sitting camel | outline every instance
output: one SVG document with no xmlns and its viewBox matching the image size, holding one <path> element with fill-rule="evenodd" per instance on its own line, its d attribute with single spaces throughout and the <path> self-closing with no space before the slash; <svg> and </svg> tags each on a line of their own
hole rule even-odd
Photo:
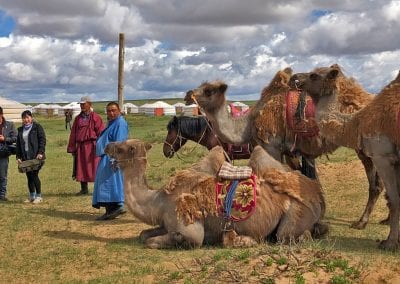
<svg viewBox="0 0 400 284">
<path fill-rule="evenodd" d="M 290 84 L 295 84 L 305 92 L 311 96 L 317 105 L 316 118 L 322 136 L 336 144 L 361 151 L 370 157 L 386 188 L 390 213 L 390 230 L 388 238 L 380 243 L 380 248 L 394 250 L 399 247 L 400 179 L 400 74 L 389 84 L 364 108 L 353 115 L 341 113 L 338 108 L 338 98 L 342 89 L 339 83 L 340 71 L 337 66 L 317 68 L 313 72 L 293 74 Z"/>
<path fill-rule="evenodd" d="M 232 118 L 227 110 L 225 93 L 228 86 L 222 81 L 205 82 L 195 89 L 188 92 L 185 98 L 186 104 L 193 100 L 188 96 L 192 96 L 206 114 L 221 140 L 228 143 L 239 144 L 250 143 L 254 145 L 260 145 L 277 160 L 282 161 L 282 154 L 291 155 L 294 150 L 307 157 L 308 162 L 302 164 L 314 164 L 314 159 L 324 154 L 331 153 L 336 150 L 339 146 L 319 135 L 305 136 L 294 134 L 288 126 L 286 115 L 287 94 L 291 89 L 288 84 L 292 71 L 289 67 L 282 71 L 278 71 L 268 86 L 264 88 L 259 99 L 248 115 L 237 118 Z M 352 224 L 353 228 L 364 229 L 374 206 L 383 188 L 382 184 L 370 159 L 360 150 L 356 150 L 357 154 L 364 166 L 369 183 L 369 193 L 367 205 L 360 219 Z M 361 86 L 354 81 L 347 78 L 343 75 L 340 79 L 344 91 L 339 95 L 340 111 L 344 113 L 351 113 L 360 109 L 369 103 L 372 99 L 372 95 L 363 90 Z M 314 118 L 310 117 L 308 123 L 316 126 Z"/>
<path fill-rule="evenodd" d="M 222 244 L 225 239 L 225 245 L 247 246 L 262 242 L 268 237 L 281 241 L 296 240 L 311 233 L 313 237 L 317 237 L 327 232 L 327 226 L 319 222 L 325 210 L 323 194 L 318 183 L 296 172 L 285 172 L 280 169 L 280 163 L 272 159 L 265 151 L 258 147 L 253 151 L 259 157 L 251 156 L 250 163 L 258 176 L 256 180 L 257 186 L 256 194 L 257 198 L 257 205 L 252 215 L 240 222 L 233 222 L 234 233 L 224 238 L 224 231 L 221 225 L 226 223 L 224 217 L 218 214 L 215 203 L 215 185 L 217 181 L 216 175 L 225 160 L 222 147 L 218 146 L 212 149 L 200 162 L 185 170 L 179 171 L 162 190 L 153 190 L 148 187 L 145 174 L 147 165 L 147 151 L 151 148 L 151 144 L 135 139 L 131 139 L 124 142 L 116 143 L 110 143 L 104 151 L 120 166 L 124 174 L 124 180 L 125 200 L 128 208 L 135 217 L 147 224 L 158 227 L 141 232 L 140 237 L 145 243 L 148 248 L 165 248 L 178 246 L 191 247 L 199 247 L 203 244 Z M 262 165 L 257 165 L 261 155 Z M 271 160 L 270 167 L 266 161 Z"/>
</svg>

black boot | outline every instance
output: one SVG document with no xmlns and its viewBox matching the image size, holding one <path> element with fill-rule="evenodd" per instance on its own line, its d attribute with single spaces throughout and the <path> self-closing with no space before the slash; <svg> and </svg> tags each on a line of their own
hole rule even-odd
<svg viewBox="0 0 400 284">
<path fill-rule="evenodd" d="M 81 186 L 81 191 L 76 194 L 79 195 L 87 195 L 89 193 L 88 190 L 88 183 L 86 182 L 80 182 Z"/>
</svg>

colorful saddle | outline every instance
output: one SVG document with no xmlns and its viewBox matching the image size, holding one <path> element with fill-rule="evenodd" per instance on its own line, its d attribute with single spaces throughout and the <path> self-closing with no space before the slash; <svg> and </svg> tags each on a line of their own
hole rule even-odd
<svg viewBox="0 0 400 284">
<path fill-rule="evenodd" d="M 217 212 L 226 219 L 235 222 L 244 220 L 251 216 L 254 212 L 256 207 L 256 176 L 251 172 L 251 168 L 247 167 L 235 167 L 226 162 L 225 161 L 219 172 L 220 181 L 216 185 L 216 200 Z"/>
<path fill-rule="evenodd" d="M 318 135 L 319 131 L 318 125 L 315 120 L 315 106 L 313 102 L 311 97 L 307 95 L 305 99 L 305 104 L 299 106 L 300 98 L 300 91 L 289 91 L 286 97 L 286 118 L 289 131 L 290 130 L 296 134 L 301 137 L 312 137 Z M 302 117 L 300 117 L 295 113 L 299 111 L 302 112 Z"/>
</svg>

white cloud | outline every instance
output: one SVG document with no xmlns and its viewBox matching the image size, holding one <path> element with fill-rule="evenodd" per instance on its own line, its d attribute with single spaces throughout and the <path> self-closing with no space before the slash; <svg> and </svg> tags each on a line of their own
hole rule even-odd
<svg viewBox="0 0 400 284">
<path fill-rule="evenodd" d="M 296 71 L 307 71 L 315 67 L 337 63 L 344 67 L 347 74 L 356 78 L 371 92 L 376 92 L 396 74 L 399 67 L 400 47 L 400 1 L 351 1 L 291 0 L 275 1 L 253 0 L 246 1 L 234 0 L 205 0 L 181 1 L 175 0 L 83 0 L 79 2 L 58 0 L 48 1 L 0 0 L 0 8 L 16 20 L 16 28 L 10 36 L 0 37 L 0 83 L 0 93 L 24 101 L 76 100 L 83 94 L 91 94 L 94 98 L 107 100 L 115 99 L 117 87 L 118 57 L 118 33 L 125 32 L 125 98 L 175 97 L 207 80 L 222 79 L 230 85 L 228 96 L 234 98 L 257 99 L 260 91 L 270 80 L 277 70 L 290 66 Z"/>
</svg>

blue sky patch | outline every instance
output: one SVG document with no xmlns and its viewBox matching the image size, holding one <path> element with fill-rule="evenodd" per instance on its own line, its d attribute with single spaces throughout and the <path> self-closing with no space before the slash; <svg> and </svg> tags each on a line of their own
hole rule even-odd
<svg viewBox="0 0 400 284">
<path fill-rule="evenodd" d="M 310 17 L 312 22 L 314 22 L 318 20 L 319 18 L 332 13 L 334 11 L 326 10 L 315 10 L 311 11 Z"/>
<path fill-rule="evenodd" d="M 4 10 L 0 10 L 0 37 L 8 37 L 15 27 L 15 20 L 10 16 L 6 14 Z"/>
</svg>

